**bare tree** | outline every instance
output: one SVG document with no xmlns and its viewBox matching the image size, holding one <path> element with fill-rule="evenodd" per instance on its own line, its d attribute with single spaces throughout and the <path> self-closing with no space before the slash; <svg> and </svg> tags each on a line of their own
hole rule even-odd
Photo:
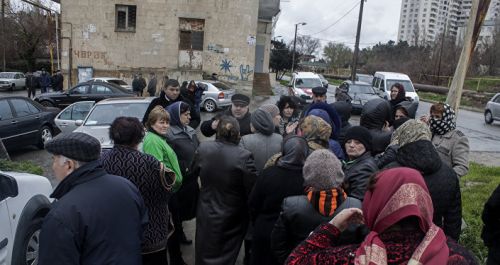
<svg viewBox="0 0 500 265">
<path fill-rule="evenodd" d="M 327 59 L 329 65 L 335 69 L 342 68 L 343 68 L 350 64 L 352 57 L 353 51 L 349 47 L 342 43 L 336 43 L 330 42 L 324 47 L 323 52 L 323 54 Z"/>
<path fill-rule="evenodd" d="M 296 40 L 296 50 L 299 54 L 304 55 L 312 55 L 317 52 L 321 45 L 319 40 L 311 37 L 309 36 L 298 36 Z M 293 42 L 291 46 L 292 48 L 293 44 Z"/>
</svg>

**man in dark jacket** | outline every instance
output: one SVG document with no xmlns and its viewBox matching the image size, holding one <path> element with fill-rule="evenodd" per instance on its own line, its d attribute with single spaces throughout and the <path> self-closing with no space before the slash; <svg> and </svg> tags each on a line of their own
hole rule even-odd
<svg viewBox="0 0 500 265">
<path fill-rule="evenodd" d="M 223 113 L 227 115 L 236 118 L 239 124 L 240 128 L 240 136 L 242 137 L 245 135 L 252 133 L 250 128 L 251 120 L 251 114 L 249 111 L 250 98 L 248 96 L 241 94 L 234 94 L 231 99 L 232 103 L 231 107 Z M 216 116 L 210 120 L 204 121 L 201 125 L 201 131 L 204 136 L 209 137 L 213 136 L 216 132 L 217 124 L 218 126 L 219 116 Z"/>
<path fill-rule="evenodd" d="M 39 78 L 39 82 L 41 89 L 41 93 L 45 93 L 49 92 L 48 89 L 51 85 L 51 80 L 50 75 L 46 72 L 45 68 L 42 68 L 40 77 Z"/>
<path fill-rule="evenodd" d="M 352 126 L 349 121 L 350 117 L 351 117 L 352 105 L 350 102 L 340 101 L 329 104 L 334 107 L 339 115 L 340 115 L 341 121 L 341 126 L 340 130 L 338 134 L 338 142 L 342 144 L 344 142 L 345 138 L 346 131 Z"/>
<path fill-rule="evenodd" d="M 149 95 L 149 96 L 154 97 L 156 93 L 157 81 L 157 80 L 156 76 L 154 72 L 151 72 L 150 74 L 150 78 L 149 82 L 147 86 L 147 91 Z"/>
<path fill-rule="evenodd" d="M 36 88 L 39 86 L 38 79 L 36 76 L 34 76 L 32 72 L 27 72 L 26 77 L 26 88 L 28 93 L 28 97 L 30 98 L 32 97 L 34 98 L 36 94 Z"/>
<path fill-rule="evenodd" d="M 380 98 L 376 98 L 378 99 L 373 99 L 367 102 L 363 107 L 360 119 L 360 125 L 368 129 L 372 137 L 372 145 L 371 150 L 372 156 L 383 152 L 390 143 L 392 133 L 390 129 L 391 116 L 392 114 L 392 109 L 388 101 Z"/>
<path fill-rule="evenodd" d="M 134 92 L 135 92 L 137 96 L 142 96 L 143 90 L 146 86 L 147 85 L 145 80 L 142 76 L 142 73 L 138 73 L 134 78 L 133 82 L 132 83 L 132 88 Z"/>
<path fill-rule="evenodd" d="M 485 204 L 482 216 L 482 219 L 484 224 L 481 236 L 486 246 L 488 247 L 489 251 L 487 262 L 487 265 L 500 264 L 500 185 L 499 185 Z"/>
<path fill-rule="evenodd" d="M 142 120 L 143 124 L 145 124 L 152 109 L 158 105 L 162 106 L 162 107 L 166 108 L 175 102 L 182 101 L 190 105 L 190 112 L 191 118 L 189 126 L 196 130 L 200 122 L 200 117 L 194 106 L 181 95 L 180 94 L 179 82 L 174 79 L 168 79 L 165 83 L 159 96 L 153 100 L 148 107 Z"/>
<path fill-rule="evenodd" d="M 57 70 L 55 74 L 52 78 L 52 87 L 54 91 L 61 91 L 63 90 L 63 86 L 64 78 L 60 70 Z"/>
<path fill-rule="evenodd" d="M 99 141 L 95 138 L 83 133 L 71 133 L 65 135 L 61 135 L 48 142 L 44 148 L 53 155 L 53 162 L 52 166 L 56 179 L 61 181 L 51 196 L 57 200 L 44 220 L 40 235 L 39 264 L 44 265 L 71 264 L 142 264 L 141 247 L 143 227 L 147 224 L 147 218 L 146 209 L 142 198 L 136 186 L 124 178 L 107 174 L 98 160 L 101 150 Z"/>
<path fill-rule="evenodd" d="M 307 113 L 308 113 L 311 106 L 312 105 L 315 103 L 319 103 L 321 102 L 326 103 L 327 101 L 327 97 L 326 92 L 327 94 L 327 90 L 325 87 L 321 86 L 319 87 L 315 87 L 311 89 L 312 93 L 312 103 L 309 104 L 305 106 L 300 116 L 301 118 L 305 117 Z"/>
</svg>

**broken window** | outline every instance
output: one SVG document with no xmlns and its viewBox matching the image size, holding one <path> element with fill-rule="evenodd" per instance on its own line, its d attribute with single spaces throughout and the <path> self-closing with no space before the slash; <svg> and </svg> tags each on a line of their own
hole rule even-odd
<svg viewBox="0 0 500 265">
<path fill-rule="evenodd" d="M 204 43 L 204 19 L 193 19 L 181 18 L 179 27 L 180 31 L 179 40 L 179 50 L 194 50 L 203 51 Z"/>
<path fill-rule="evenodd" d="M 115 8 L 116 20 L 115 27 L 116 31 L 126 31 L 135 32 L 136 24 L 136 9 L 137 9 L 135 5 L 116 5 Z"/>
</svg>

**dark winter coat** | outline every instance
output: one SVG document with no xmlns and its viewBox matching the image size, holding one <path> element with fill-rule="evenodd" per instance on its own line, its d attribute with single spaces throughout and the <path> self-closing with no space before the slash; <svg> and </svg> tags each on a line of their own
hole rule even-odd
<svg viewBox="0 0 500 265">
<path fill-rule="evenodd" d="M 193 174 L 200 176 L 201 184 L 200 197 L 197 211 L 196 226 L 196 260 L 196 264 L 235 264 L 240 248 L 246 232 L 249 220 L 247 203 L 249 194 L 256 180 L 256 173 L 251 153 L 235 144 L 217 140 L 201 143 L 196 153 L 193 170 Z"/>
<path fill-rule="evenodd" d="M 273 230 L 271 236 L 271 247 L 275 257 L 280 264 L 283 264 L 286 259 L 293 249 L 311 233 L 316 227 L 322 223 L 329 222 L 332 218 L 321 215 L 310 203 L 305 195 L 300 195 L 298 196 L 292 196 L 284 199 L 282 205 L 282 210 Z"/>
<path fill-rule="evenodd" d="M 62 74 L 57 74 L 53 76 L 52 81 L 52 87 L 54 91 L 61 91 L 63 90 L 63 86 L 64 78 Z"/>
<path fill-rule="evenodd" d="M 366 103 L 363 107 L 360 120 L 360 126 L 367 128 L 370 132 L 372 136 L 372 146 L 371 150 L 372 156 L 383 152 L 389 144 L 392 136 L 392 132 L 388 132 L 382 130 L 386 122 L 390 122 L 391 120 L 392 111 L 390 103 L 386 100 L 382 99 L 372 99 Z"/>
<path fill-rule="evenodd" d="M 137 187 L 125 178 L 108 174 L 100 165 L 100 161 L 92 161 L 80 167 L 65 178 L 56 188 L 51 197 L 59 200 L 53 203 L 52 208 L 44 220 L 40 235 L 39 264 L 44 265 L 71 264 L 129 264 L 134 265 L 142 263 L 141 256 L 141 245 L 143 233 L 143 228 L 147 223 L 147 216 L 144 202 Z"/>
<path fill-rule="evenodd" d="M 143 90 L 146 86 L 147 85 L 145 79 L 141 77 L 139 78 L 134 78 L 132 82 L 132 87 L 133 91 L 138 91 L 142 92 Z"/>
<path fill-rule="evenodd" d="M 40 75 L 39 80 L 40 87 L 45 88 L 51 86 L 51 78 L 48 73 L 45 72 Z"/>
<path fill-rule="evenodd" d="M 378 171 L 378 167 L 375 161 L 369 152 L 365 152 L 363 155 L 352 161 L 346 162 L 343 165 L 343 169 L 345 177 L 344 179 L 345 191 L 347 195 L 363 201 L 364 196 L 370 176 Z"/>
<path fill-rule="evenodd" d="M 195 129 L 197 128 L 200 122 L 200 118 L 199 114 L 200 113 L 195 111 L 195 107 L 187 101 L 180 94 L 179 96 L 176 100 L 172 100 L 168 99 L 163 91 L 161 91 L 160 96 L 152 100 L 145 113 L 142 122 L 144 125 L 147 121 L 148 117 L 150 113 L 153 108 L 159 105 L 165 108 L 166 108 L 170 105 L 176 102 L 182 101 L 190 105 L 191 120 L 190 121 L 189 126 Z"/>
<path fill-rule="evenodd" d="M 441 161 L 437 152 L 433 146 L 432 142 L 424 140 L 420 140 L 415 142 L 407 144 L 399 148 L 396 158 L 397 163 L 401 166 L 413 168 L 421 172 L 429 190 L 434 208 L 433 222 L 443 229 L 444 233 L 458 242 L 461 231 L 462 208 L 461 205 L 461 194 L 458 179 L 455 172 L 451 168 Z M 396 163 L 389 166 L 392 167 L 396 166 Z"/>
<path fill-rule="evenodd" d="M 240 127 L 240 136 L 242 137 L 248 134 L 252 133 L 250 128 L 251 120 L 251 113 L 248 111 L 246 115 L 241 119 L 237 119 L 238 122 Z M 216 130 L 212 129 L 211 125 L 215 118 L 211 118 L 213 119 L 205 121 L 201 124 L 200 130 L 201 129 L 202 134 L 207 137 L 210 137 L 216 134 Z M 228 108 L 228 109 L 224 111 L 224 114 L 229 116 L 233 116 L 231 111 L 231 107 Z"/>
<path fill-rule="evenodd" d="M 27 74 L 29 75 L 26 75 L 26 80 L 25 84 L 27 89 L 34 89 L 38 87 L 39 87 L 39 82 L 37 77 L 31 74 Z"/>
<path fill-rule="evenodd" d="M 179 165 L 183 178 L 183 182 L 181 187 L 175 195 L 177 198 L 182 221 L 189 220 L 195 218 L 196 214 L 196 210 L 199 193 L 198 176 L 191 174 L 190 166 L 193 162 L 196 150 L 199 146 L 199 142 L 194 129 L 188 126 L 185 131 L 178 126 L 171 126 L 167 132 L 167 142 L 176 153 Z"/>
<path fill-rule="evenodd" d="M 143 246 L 143 253 L 147 253 L 161 250 L 165 248 L 169 232 L 168 226 L 170 213 L 168 207 L 168 202 L 172 194 L 172 192 L 165 189 L 162 185 L 160 177 L 160 162 L 152 156 L 140 152 L 140 151 L 123 146 L 115 145 L 113 149 L 103 154 L 101 160 L 104 169 L 110 174 L 121 176 L 129 180 L 138 187 L 148 210 L 149 222 L 144 231 Z"/>
<path fill-rule="evenodd" d="M 488 260 L 492 264 L 500 264 L 500 186 L 499 184 L 486 203 L 482 215 L 482 219 L 484 224 L 481 236 L 483 240 L 485 245 L 489 248 L 489 253 Z"/>
<path fill-rule="evenodd" d="M 283 168 L 278 166 L 272 166 L 262 171 L 250 196 L 249 203 L 250 211 L 254 224 L 252 259 L 252 264 L 271 264 L 277 262 L 273 258 L 270 245 L 271 233 L 280 214 L 281 206 L 283 199 L 289 196 L 300 195 L 304 193 L 302 171 L 301 169 L 292 170 Z"/>
<path fill-rule="evenodd" d="M 156 77 L 152 77 L 149 81 L 148 85 L 147 86 L 147 91 L 150 95 L 154 95 L 156 93 L 157 85 L 157 79 Z"/>
<path fill-rule="evenodd" d="M 344 143 L 347 130 L 352 126 L 349 121 L 349 120 L 351 116 L 352 106 L 350 102 L 336 102 L 329 105 L 333 106 L 335 108 L 341 119 L 341 124 L 342 124 L 338 134 L 338 141 L 341 145 Z"/>
</svg>

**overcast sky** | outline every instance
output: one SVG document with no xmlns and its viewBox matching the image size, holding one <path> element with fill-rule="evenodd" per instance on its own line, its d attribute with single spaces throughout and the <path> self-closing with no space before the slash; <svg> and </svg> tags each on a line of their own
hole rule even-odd
<svg viewBox="0 0 500 265">
<path fill-rule="evenodd" d="M 359 11 L 359 6 L 360 0 L 281 0 L 281 13 L 275 29 L 274 36 L 281 36 L 287 43 L 293 40 L 295 27 L 295 23 L 306 22 L 305 26 L 299 26 L 298 34 L 307 35 L 314 34 L 311 37 L 320 38 L 323 46 L 329 41 L 341 42 L 352 47 L 354 47 Z M 364 8 L 360 41 L 360 47 L 372 46 L 379 42 L 385 43 L 390 40 L 397 41 L 397 34 L 401 4 L 401 0 L 367 0 L 364 4 Z M 337 23 L 323 32 L 316 34 L 336 22 L 338 19 Z M 351 8 L 353 10 L 341 19 Z"/>
</svg>

